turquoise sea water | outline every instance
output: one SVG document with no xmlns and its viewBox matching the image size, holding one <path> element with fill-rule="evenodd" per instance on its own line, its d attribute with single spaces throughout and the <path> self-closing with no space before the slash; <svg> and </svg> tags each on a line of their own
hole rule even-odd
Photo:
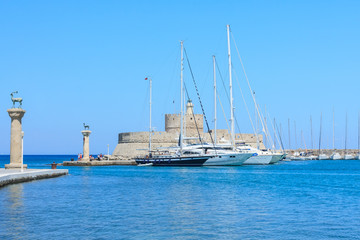
<svg viewBox="0 0 360 240">
<path fill-rule="evenodd" d="M 356 160 L 341 161 L 313 161 L 283 162 L 275 165 L 263 166 L 219 167 L 198 167 L 194 168 L 117 166 L 97 167 L 69 167 L 69 176 L 11 185 L 0 188 L 0 239 L 360 239 L 360 161 Z M 31 168 L 50 168 L 47 163 L 64 161 L 76 156 L 25 156 L 24 162 Z M 7 156 L 0 156 L 0 168 L 9 161 Z"/>
</svg>

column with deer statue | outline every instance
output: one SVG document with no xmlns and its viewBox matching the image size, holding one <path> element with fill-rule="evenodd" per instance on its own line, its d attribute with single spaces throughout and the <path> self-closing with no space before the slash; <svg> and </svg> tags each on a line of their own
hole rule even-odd
<svg viewBox="0 0 360 240">
<path fill-rule="evenodd" d="M 91 133 L 91 131 L 89 129 L 89 125 L 86 125 L 84 122 L 84 130 L 82 131 L 83 139 L 83 158 L 79 160 L 84 161 L 90 161 L 89 152 L 89 136 Z"/>
<path fill-rule="evenodd" d="M 5 165 L 5 169 L 22 169 L 26 169 L 28 165 L 23 165 L 23 148 L 22 139 L 23 135 L 22 128 L 22 119 L 26 111 L 21 108 L 22 98 L 14 98 L 13 95 L 19 92 L 15 91 L 17 92 L 10 93 L 13 104 L 12 108 L 7 110 L 8 113 L 11 119 L 11 123 L 10 144 L 10 163 Z M 19 107 L 15 107 L 15 102 L 19 102 Z"/>
</svg>

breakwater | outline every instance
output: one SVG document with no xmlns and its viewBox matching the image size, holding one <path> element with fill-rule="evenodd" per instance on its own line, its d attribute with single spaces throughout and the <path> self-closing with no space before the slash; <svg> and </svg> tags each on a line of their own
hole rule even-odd
<svg viewBox="0 0 360 240">
<path fill-rule="evenodd" d="M 22 172 L 18 170 L 10 170 L 0 169 L 0 187 L 10 184 L 18 183 L 36 180 L 56 177 L 65 175 L 69 174 L 67 169 L 47 169 L 49 170 L 43 169 L 27 169 Z"/>
<path fill-rule="evenodd" d="M 287 149 L 285 150 L 284 150 L 287 154 L 292 155 L 297 152 L 300 153 L 302 152 L 316 155 L 323 154 L 330 155 L 334 153 L 335 152 L 341 154 L 339 155 L 350 154 L 356 155 L 359 154 L 359 150 L 357 149 L 334 149 L 321 149 L 319 152 L 319 149 Z"/>
</svg>

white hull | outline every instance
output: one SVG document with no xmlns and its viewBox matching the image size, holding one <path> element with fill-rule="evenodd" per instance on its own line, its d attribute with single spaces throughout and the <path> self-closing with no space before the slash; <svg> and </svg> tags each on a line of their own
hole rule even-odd
<svg viewBox="0 0 360 240">
<path fill-rule="evenodd" d="M 331 157 L 332 160 L 338 160 L 342 159 L 341 155 L 338 153 L 334 153 Z"/>
<path fill-rule="evenodd" d="M 203 165 L 204 166 L 238 166 L 243 165 L 244 162 L 252 156 L 252 154 L 238 153 L 234 153 L 230 154 L 223 154 L 212 157 L 207 160 Z"/>
<path fill-rule="evenodd" d="M 256 155 L 258 156 L 253 156 L 246 160 L 243 164 L 244 165 L 266 165 L 270 163 L 272 159 L 273 155 Z"/>
<path fill-rule="evenodd" d="M 285 154 L 274 154 L 272 157 L 271 162 L 270 160 L 270 164 L 272 164 L 276 163 L 285 158 Z"/>
<path fill-rule="evenodd" d="M 320 160 L 327 160 L 331 158 L 327 155 L 325 154 L 320 154 L 318 158 Z"/>
<path fill-rule="evenodd" d="M 350 154 L 346 154 L 344 157 L 345 160 L 352 160 L 356 159 L 355 156 L 354 156 Z"/>
</svg>

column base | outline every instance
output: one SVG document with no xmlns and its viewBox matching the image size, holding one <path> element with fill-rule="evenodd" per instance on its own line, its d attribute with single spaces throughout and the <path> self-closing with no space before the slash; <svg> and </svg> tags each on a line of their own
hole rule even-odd
<svg viewBox="0 0 360 240">
<path fill-rule="evenodd" d="M 79 159 L 78 161 L 85 162 L 89 162 L 90 160 L 90 158 L 81 158 L 83 159 Z"/>
<path fill-rule="evenodd" d="M 21 163 L 11 163 L 9 164 L 5 164 L 5 169 L 21 169 Z M 27 164 L 23 164 L 23 169 L 27 169 Z"/>
</svg>

